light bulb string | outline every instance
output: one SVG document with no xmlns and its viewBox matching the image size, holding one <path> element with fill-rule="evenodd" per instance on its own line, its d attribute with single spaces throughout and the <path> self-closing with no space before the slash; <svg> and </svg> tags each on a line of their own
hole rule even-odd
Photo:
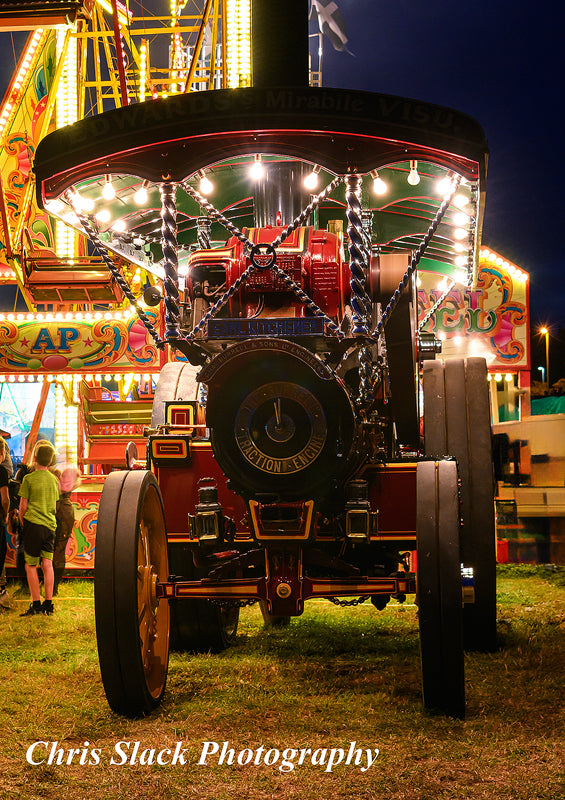
<svg viewBox="0 0 565 800">
<path fill-rule="evenodd" d="M 343 176 L 336 176 L 321 192 L 317 194 L 298 216 L 272 241 L 272 246 L 277 247 L 292 233 L 305 222 L 314 210 L 318 207 L 319 203 L 323 200 L 344 180 Z"/>
<path fill-rule="evenodd" d="M 229 219 L 215 208 L 206 198 L 186 181 L 184 181 L 180 184 L 187 194 L 197 201 L 201 207 L 205 209 L 212 218 L 221 224 L 240 241 L 251 249 L 254 247 L 253 243 Z"/>
<path fill-rule="evenodd" d="M 314 315 L 323 318 L 327 328 L 340 338 L 345 335 L 339 328 L 294 280 L 282 269 L 275 263 L 271 269 Z M 251 249 L 255 246 L 236 226 L 210 203 L 193 187 L 185 181 L 180 184 L 186 192 L 202 206 L 214 220 L 220 223 L 243 243 Z M 200 321 L 186 336 L 186 340 L 192 340 L 227 302 L 232 296 L 256 269 L 252 263 L 206 313 Z M 271 247 L 276 248 L 297 228 L 304 222 L 321 201 L 330 194 L 344 178 L 338 175 L 328 185 L 294 220 L 272 243 Z"/>
<path fill-rule="evenodd" d="M 389 302 L 372 334 L 376 337 L 380 336 L 389 319 L 392 312 L 398 303 L 402 293 L 416 269 L 449 206 L 454 195 L 458 188 L 461 178 L 456 175 L 450 193 L 446 195 L 416 252 L 411 259 L 409 266 Z"/>
<path fill-rule="evenodd" d="M 99 254 L 126 298 L 136 310 L 139 319 L 146 329 L 152 338 L 156 346 L 161 349 L 165 346 L 166 342 L 159 335 L 156 328 L 147 315 L 140 306 L 138 301 L 106 247 L 99 237 L 97 231 L 89 218 L 79 209 L 73 205 L 71 192 L 67 191 L 64 196 L 78 218 L 87 237 Z"/>
</svg>

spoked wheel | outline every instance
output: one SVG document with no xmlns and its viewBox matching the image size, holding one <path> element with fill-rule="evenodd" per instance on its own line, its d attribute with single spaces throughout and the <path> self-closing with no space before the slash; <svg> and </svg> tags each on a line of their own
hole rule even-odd
<svg viewBox="0 0 565 800">
<path fill-rule="evenodd" d="M 236 641 L 239 618 L 239 607 L 218 603 L 203 599 L 183 599 L 171 601 L 171 650 L 197 653 L 210 652 L 214 653 L 221 652 Z M 191 550 L 183 545 L 170 545 L 170 565 L 172 573 L 180 576 L 186 580 L 196 580 L 201 577 L 193 563 Z"/>
<path fill-rule="evenodd" d="M 424 394 L 424 434 L 426 455 L 434 457 L 453 456 L 457 460 L 461 482 L 461 501 L 464 524 L 461 539 L 461 558 L 464 566 L 474 568 L 475 603 L 466 604 L 463 611 L 465 648 L 470 650 L 493 651 L 497 646 L 496 623 L 496 539 L 494 509 L 494 483 L 492 467 L 491 428 L 486 362 L 482 357 L 466 359 L 450 359 L 443 364 L 439 361 L 424 362 L 423 386 Z"/>
<path fill-rule="evenodd" d="M 463 719 L 465 712 L 464 659 L 462 635 L 462 587 L 459 548 L 459 505 L 457 467 L 454 461 L 422 462 L 417 465 L 417 594 L 418 598 L 423 697 L 425 709 L 445 713 Z"/>
<path fill-rule="evenodd" d="M 161 494 L 154 475 L 147 471 L 112 472 L 106 480 L 100 502 L 97 526 L 95 575 L 95 612 L 97 643 L 102 680 L 108 702 L 113 711 L 132 717 L 148 713 L 158 705 L 165 690 L 168 667 L 169 645 L 169 603 L 156 597 L 157 582 L 167 582 L 169 574 L 165 525 Z"/>
</svg>

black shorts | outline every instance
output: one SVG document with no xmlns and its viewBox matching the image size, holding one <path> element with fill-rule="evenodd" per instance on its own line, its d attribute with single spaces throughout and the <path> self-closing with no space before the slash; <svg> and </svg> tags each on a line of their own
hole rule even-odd
<svg viewBox="0 0 565 800">
<path fill-rule="evenodd" d="M 53 559 L 55 531 L 50 529 L 46 526 L 23 519 L 23 545 L 25 562 L 31 566 L 36 566 L 41 558 Z"/>
</svg>

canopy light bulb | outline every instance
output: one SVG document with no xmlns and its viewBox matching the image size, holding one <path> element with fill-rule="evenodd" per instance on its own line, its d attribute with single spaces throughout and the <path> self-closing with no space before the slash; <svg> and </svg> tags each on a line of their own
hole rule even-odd
<svg viewBox="0 0 565 800">
<path fill-rule="evenodd" d="M 112 226 L 112 230 L 113 230 L 118 233 L 123 233 L 126 229 L 126 224 L 124 220 L 122 219 L 118 219 Z"/>
<path fill-rule="evenodd" d="M 468 224 L 469 220 L 469 218 L 464 212 L 460 212 L 455 215 L 453 219 L 455 224 L 460 226 Z"/>
<path fill-rule="evenodd" d="M 135 192 L 134 196 L 134 200 L 137 205 L 145 205 L 148 199 L 148 194 L 146 186 L 144 182 L 140 188 Z"/>
<path fill-rule="evenodd" d="M 455 238 L 460 240 L 465 238 L 468 236 L 468 232 L 465 229 L 461 228 L 456 228 L 453 233 L 453 234 Z"/>
<path fill-rule="evenodd" d="M 465 195 L 461 194 L 457 194 L 453 199 L 453 203 L 456 207 L 461 208 L 465 207 L 469 202 L 469 198 Z"/>
<path fill-rule="evenodd" d="M 261 160 L 261 156 L 257 154 L 252 165 L 250 169 L 250 177 L 254 180 L 260 180 L 265 174 L 265 170 Z"/>
<path fill-rule="evenodd" d="M 418 185 L 420 181 L 420 177 L 417 168 L 417 160 L 410 160 L 410 171 L 407 180 L 410 185 L 414 186 Z"/>
<path fill-rule="evenodd" d="M 211 194 L 214 190 L 214 185 L 207 177 L 204 173 L 202 173 L 199 185 L 199 190 L 202 195 L 206 195 Z"/>
<path fill-rule="evenodd" d="M 378 171 L 371 172 L 371 177 L 373 177 L 373 192 L 377 195 L 381 195 L 385 194 L 388 190 L 388 186 L 383 179 L 379 177 Z"/>
<path fill-rule="evenodd" d="M 110 212 L 106 209 L 102 209 L 98 212 L 97 212 L 95 216 L 96 220 L 102 223 L 106 223 L 110 221 L 111 217 L 111 216 Z"/>
<path fill-rule="evenodd" d="M 72 198 L 72 202 L 75 207 L 81 210 L 88 212 L 94 210 L 94 202 L 92 199 L 83 197 L 77 191 Z"/>
<path fill-rule="evenodd" d="M 444 196 L 449 194 L 452 187 L 452 183 L 451 179 L 447 176 L 446 176 L 436 184 L 436 192 L 440 195 Z"/>
<path fill-rule="evenodd" d="M 106 200 L 111 200 L 115 198 L 115 190 L 110 178 L 110 176 L 106 176 L 104 185 L 102 191 L 102 197 Z"/>
<path fill-rule="evenodd" d="M 320 168 L 318 165 L 315 165 L 313 169 L 304 179 L 304 186 L 309 190 L 315 190 L 318 185 Z"/>
</svg>

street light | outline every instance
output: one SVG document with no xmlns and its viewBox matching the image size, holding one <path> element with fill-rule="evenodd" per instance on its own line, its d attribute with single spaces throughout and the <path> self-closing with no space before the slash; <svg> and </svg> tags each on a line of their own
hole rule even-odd
<svg viewBox="0 0 565 800">
<path fill-rule="evenodd" d="M 538 331 L 541 335 L 545 336 L 546 366 L 545 373 L 547 377 L 547 388 L 549 392 L 549 331 L 547 327 L 543 327 Z"/>
</svg>

